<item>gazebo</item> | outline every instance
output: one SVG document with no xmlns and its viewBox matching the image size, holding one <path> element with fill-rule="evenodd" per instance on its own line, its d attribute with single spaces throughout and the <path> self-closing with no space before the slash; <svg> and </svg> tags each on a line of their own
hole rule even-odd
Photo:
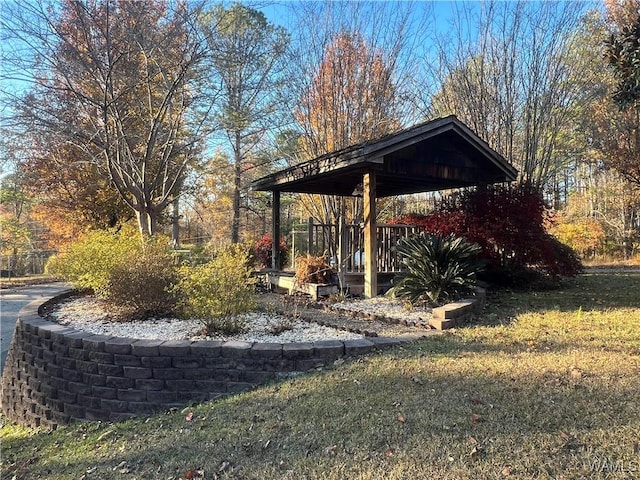
<svg viewBox="0 0 640 480">
<path fill-rule="evenodd" d="M 344 196 L 362 196 L 364 208 L 364 295 L 369 298 L 377 295 L 378 272 L 377 268 L 376 199 L 390 196 L 510 182 L 516 180 L 517 170 L 500 155 L 492 149 L 468 127 L 453 115 L 427 122 L 381 138 L 348 147 L 277 172 L 252 182 L 252 190 L 271 191 L 273 196 L 272 207 L 273 211 L 272 238 L 280 238 L 280 192 L 318 194 Z M 273 266 L 275 270 L 279 264 L 278 241 L 273 241 Z"/>
</svg>

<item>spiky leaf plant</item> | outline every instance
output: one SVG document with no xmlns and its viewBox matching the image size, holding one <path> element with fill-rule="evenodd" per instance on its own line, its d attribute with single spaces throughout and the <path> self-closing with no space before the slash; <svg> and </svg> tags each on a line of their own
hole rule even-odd
<svg viewBox="0 0 640 480">
<path fill-rule="evenodd" d="M 403 239 L 396 248 L 401 255 L 405 270 L 397 279 L 394 286 L 390 289 L 389 294 L 394 297 L 407 299 L 412 303 L 427 302 L 434 306 L 439 306 L 469 292 L 476 283 L 476 276 L 484 267 L 486 262 L 478 257 L 482 247 L 474 243 L 470 243 L 466 239 L 452 235 L 445 236 L 423 234 Z"/>
</svg>

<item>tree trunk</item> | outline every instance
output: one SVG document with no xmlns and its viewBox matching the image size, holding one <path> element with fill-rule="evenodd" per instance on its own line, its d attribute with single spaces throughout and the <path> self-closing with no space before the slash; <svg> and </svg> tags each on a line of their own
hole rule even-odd
<svg viewBox="0 0 640 480">
<path fill-rule="evenodd" d="M 143 237 L 149 237 L 154 234 L 156 229 L 157 221 L 155 213 L 149 208 L 141 211 L 136 211 L 136 215 L 138 222 L 140 232 Z"/>
<path fill-rule="evenodd" d="M 234 188 L 233 201 L 232 232 L 231 239 L 232 243 L 239 243 L 240 219 L 241 183 L 242 167 L 241 148 L 241 141 L 239 132 L 235 135 L 234 156 Z"/>
<path fill-rule="evenodd" d="M 172 237 L 171 241 L 173 248 L 178 248 L 180 239 L 180 226 L 179 219 L 180 221 L 179 210 L 179 199 L 175 198 L 172 203 Z"/>
</svg>

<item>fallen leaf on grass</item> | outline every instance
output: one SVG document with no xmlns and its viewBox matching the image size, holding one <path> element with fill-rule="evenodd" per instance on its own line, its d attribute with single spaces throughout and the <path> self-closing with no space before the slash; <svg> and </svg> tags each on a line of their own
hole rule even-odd
<svg viewBox="0 0 640 480">
<path fill-rule="evenodd" d="M 579 369 L 574 367 L 570 372 L 571 380 L 575 382 L 579 381 L 582 377 L 582 371 Z"/>
<path fill-rule="evenodd" d="M 483 420 L 480 415 L 476 414 L 472 414 L 469 416 L 469 420 L 470 424 L 474 426 L 483 421 Z"/>
<path fill-rule="evenodd" d="M 511 475 L 512 471 L 512 468 L 509 464 L 502 469 L 501 474 L 506 477 L 507 476 Z"/>
<path fill-rule="evenodd" d="M 479 455 L 482 451 L 482 447 L 479 445 L 475 445 L 471 450 L 469 454 L 470 457 L 474 457 Z"/>
<path fill-rule="evenodd" d="M 397 420 L 400 423 L 404 424 L 406 421 L 405 417 L 402 415 L 398 415 Z"/>
<path fill-rule="evenodd" d="M 184 476 L 185 480 L 190 480 L 203 479 L 205 478 L 204 471 L 205 470 L 198 470 L 190 469 L 185 472 Z"/>
<path fill-rule="evenodd" d="M 483 450 L 483 448 L 479 441 L 475 438 L 475 437 L 471 436 L 467 438 L 467 444 L 471 446 L 472 447 L 469 453 L 469 457 L 474 457 L 480 454 Z"/>
<path fill-rule="evenodd" d="M 563 431 L 560 431 L 559 434 L 563 441 L 563 445 L 562 445 L 555 451 L 568 450 L 574 450 L 580 447 L 580 444 L 577 438 L 573 435 L 567 433 Z"/>
<path fill-rule="evenodd" d="M 332 445 L 332 446 L 325 448 L 324 453 L 328 455 L 335 455 L 337 451 L 337 445 Z"/>
</svg>

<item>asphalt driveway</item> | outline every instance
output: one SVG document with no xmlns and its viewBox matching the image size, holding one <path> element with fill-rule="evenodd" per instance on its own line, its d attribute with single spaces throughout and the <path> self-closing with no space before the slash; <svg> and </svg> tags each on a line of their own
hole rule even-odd
<svg viewBox="0 0 640 480">
<path fill-rule="evenodd" d="M 0 289 L 0 365 L 3 370 L 4 364 L 13 335 L 18 315 L 21 309 L 31 302 L 39 298 L 49 297 L 69 288 L 68 285 L 61 282 L 29 286 L 5 289 Z"/>
</svg>

